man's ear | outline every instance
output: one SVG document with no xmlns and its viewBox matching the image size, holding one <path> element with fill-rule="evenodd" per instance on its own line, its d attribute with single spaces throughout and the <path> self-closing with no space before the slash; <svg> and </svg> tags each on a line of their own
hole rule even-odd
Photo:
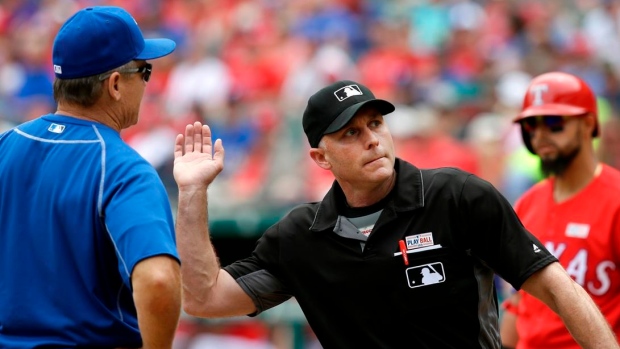
<svg viewBox="0 0 620 349">
<path fill-rule="evenodd" d="M 324 149 L 320 148 L 312 148 L 308 151 L 310 156 L 318 166 L 326 170 L 327 170 L 331 169 L 331 165 L 327 160 L 325 154 Z"/>
<path fill-rule="evenodd" d="M 596 127 L 597 119 L 596 121 L 596 116 L 592 113 L 587 113 L 589 114 L 585 116 L 585 121 L 587 126 L 590 131 L 590 134 L 593 134 L 594 130 Z"/>
<path fill-rule="evenodd" d="M 110 97 L 112 99 L 115 101 L 119 101 L 121 97 L 120 86 L 119 87 L 120 83 L 121 74 L 117 72 L 113 72 L 111 76 L 105 81 L 105 85 L 104 88 Z"/>
</svg>

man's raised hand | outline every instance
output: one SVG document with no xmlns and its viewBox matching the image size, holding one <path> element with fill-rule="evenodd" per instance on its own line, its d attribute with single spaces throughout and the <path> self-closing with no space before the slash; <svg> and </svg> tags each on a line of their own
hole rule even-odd
<svg viewBox="0 0 620 349">
<path fill-rule="evenodd" d="M 186 126 L 184 135 L 182 134 L 177 135 L 175 142 L 174 157 L 174 165 L 173 174 L 179 189 L 187 188 L 191 189 L 195 189 L 208 186 L 223 169 L 224 151 L 221 139 L 218 139 L 213 144 L 211 136 L 211 131 L 208 125 L 202 125 L 199 121 Z"/>
</svg>

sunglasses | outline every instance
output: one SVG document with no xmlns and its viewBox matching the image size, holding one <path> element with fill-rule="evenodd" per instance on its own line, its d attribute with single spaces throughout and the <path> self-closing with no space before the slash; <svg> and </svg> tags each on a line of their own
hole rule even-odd
<svg viewBox="0 0 620 349">
<path fill-rule="evenodd" d="M 143 74 L 142 77 L 144 81 L 144 82 L 148 82 L 150 79 L 152 71 L 152 64 L 148 63 L 147 62 L 144 66 L 137 68 L 118 70 L 119 73 L 123 73 L 127 74 L 132 73 L 139 73 Z M 102 81 L 110 77 L 113 72 L 112 72 L 99 76 L 99 80 Z"/>
<path fill-rule="evenodd" d="M 550 132 L 555 133 L 563 132 L 565 124 L 567 120 L 567 117 L 558 115 L 546 115 L 544 116 L 538 116 L 528 117 L 520 121 L 521 125 L 526 132 L 530 133 L 534 132 L 535 129 L 541 125 L 544 125 Z"/>
</svg>

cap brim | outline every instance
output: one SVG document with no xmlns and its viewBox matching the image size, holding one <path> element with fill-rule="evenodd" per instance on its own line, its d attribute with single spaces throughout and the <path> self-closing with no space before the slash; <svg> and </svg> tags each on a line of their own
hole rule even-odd
<svg viewBox="0 0 620 349">
<path fill-rule="evenodd" d="M 337 131 L 344 127 L 357 112 L 360 108 L 366 105 L 373 104 L 382 115 L 389 114 L 395 110 L 395 106 L 391 103 L 385 100 L 379 99 L 374 99 L 361 102 L 353 105 L 344 110 L 328 127 L 325 131 L 324 134 L 332 133 Z"/>
<path fill-rule="evenodd" d="M 586 109 L 569 105 L 563 104 L 545 104 L 543 105 L 535 106 L 531 106 L 520 113 L 513 121 L 517 122 L 522 119 L 535 116 L 554 115 L 559 115 L 568 116 L 579 115 L 584 114 L 588 112 Z"/>
<path fill-rule="evenodd" d="M 176 47 L 176 43 L 172 40 L 163 38 L 156 39 L 145 39 L 145 46 L 143 50 L 135 59 L 138 60 L 150 60 L 162 57 L 168 55 L 174 51 Z"/>
</svg>

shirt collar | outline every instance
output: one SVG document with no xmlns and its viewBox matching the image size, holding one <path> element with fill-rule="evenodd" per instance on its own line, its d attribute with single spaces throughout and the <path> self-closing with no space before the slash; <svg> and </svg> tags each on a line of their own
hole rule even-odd
<svg viewBox="0 0 620 349">
<path fill-rule="evenodd" d="M 396 183 L 393 189 L 395 193 L 387 204 L 385 209 L 390 209 L 396 212 L 403 212 L 413 210 L 424 206 L 424 189 L 422 175 L 420 169 L 407 162 L 397 158 L 394 167 L 397 174 L 396 179 Z M 334 181 L 331 188 L 320 203 L 315 215 L 314 220 L 310 228 L 311 231 L 333 230 L 338 218 L 337 200 L 344 200 L 344 195 L 337 181 Z"/>
</svg>

